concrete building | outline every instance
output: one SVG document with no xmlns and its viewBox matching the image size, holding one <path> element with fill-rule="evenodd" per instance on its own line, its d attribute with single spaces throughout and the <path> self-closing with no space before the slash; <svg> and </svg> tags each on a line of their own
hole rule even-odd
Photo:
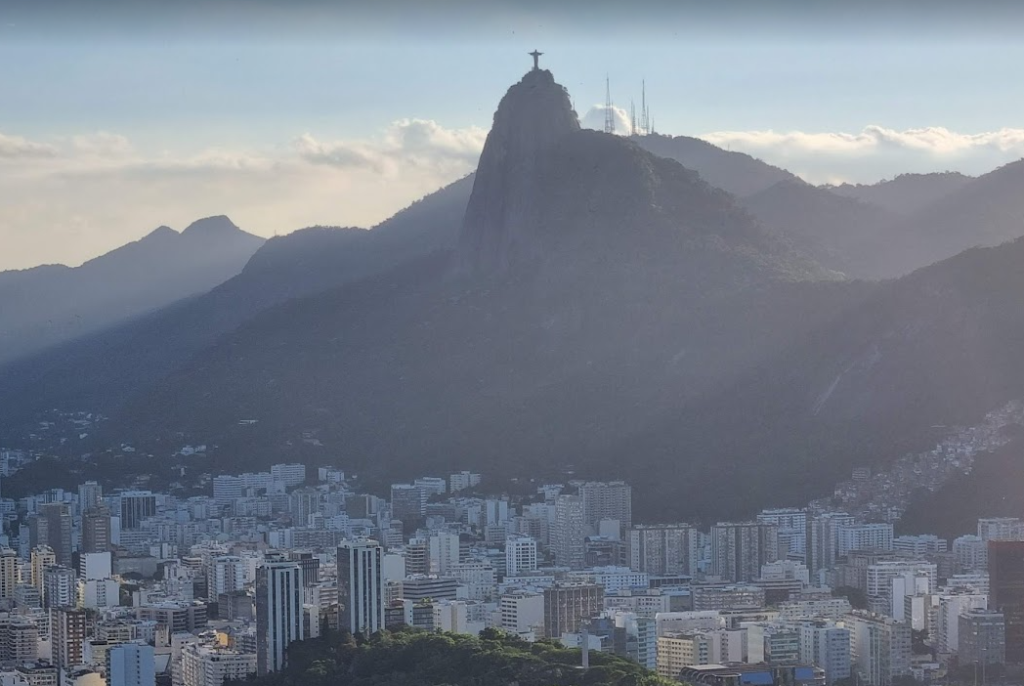
<svg viewBox="0 0 1024 686">
<path fill-rule="evenodd" d="M 1019 518 L 984 518 L 978 520 L 977 531 L 978 537 L 985 541 L 1024 541 L 1024 521 Z"/>
<path fill-rule="evenodd" d="M 110 552 L 95 552 L 91 553 L 81 553 L 79 557 L 78 573 L 80 579 L 85 580 L 107 579 L 112 576 L 112 557 Z"/>
<path fill-rule="evenodd" d="M 120 531 L 128 531 L 140 529 L 143 521 L 156 515 L 156 496 L 150 491 L 125 491 L 120 494 Z"/>
<path fill-rule="evenodd" d="M 658 636 L 657 641 L 656 668 L 657 675 L 666 679 L 680 680 L 680 674 L 685 667 L 711 664 L 712 646 L 712 640 L 707 634 L 699 632 Z"/>
<path fill-rule="evenodd" d="M 838 550 L 838 530 L 843 527 L 855 524 L 855 517 L 846 513 L 837 512 L 835 513 L 825 513 L 808 518 L 805 543 L 805 563 L 809 570 L 812 577 L 816 579 L 819 572 L 835 567 Z"/>
<path fill-rule="evenodd" d="M 248 582 L 249 566 L 246 560 L 238 556 L 218 556 L 211 560 L 206 570 L 207 592 L 206 596 L 212 600 L 217 598 L 222 594 L 227 594 L 243 590 Z"/>
<path fill-rule="evenodd" d="M 8 599 L 13 598 L 16 586 L 20 583 L 20 569 L 21 561 L 16 550 L 9 548 L 2 548 L 0 551 L 0 599 Z"/>
<path fill-rule="evenodd" d="M 50 619 L 52 639 L 51 644 L 51 662 L 63 673 L 83 663 L 83 642 L 93 633 L 90 618 L 85 610 L 64 607 L 51 610 Z"/>
<path fill-rule="evenodd" d="M 909 626 L 890 617 L 861 611 L 853 611 L 843 622 L 851 631 L 851 664 L 862 674 L 863 683 L 870 686 L 891 686 L 896 677 L 909 675 L 911 671 L 911 630 Z"/>
<path fill-rule="evenodd" d="M 851 633 L 849 629 L 834 622 L 818 620 L 800 623 L 800 648 L 799 661 L 820 667 L 825 673 L 826 682 L 831 686 L 838 680 L 851 677 Z"/>
<path fill-rule="evenodd" d="M 382 573 L 383 548 L 375 541 L 369 540 L 362 542 L 345 543 L 337 549 L 337 567 L 339 610 L 339 627 L 351 633 L 362 633 L 367 636 L 384 628 L 384 593 Z"/>
<path fill-rule="evenodd" d="M 57 563 L 67 567 L 72 567 L 72 542 L 73 518 L 67 504 L 54 502 L 41 505 L 39 509 L 39 526 L 45 531 L 46 544 L 53 550 Z"/>
<path fill-rule="evenodd" d="M 58 565 L 47 566 L 43 571 L 43 592 L 42 597 L 44 607 L 48 609 L 74 606 L 77 601 L 77 575 L 72 569 Z"/>
<path fill-rule="evenodd" d="M 460 562 L 460 537 L 456 532 L 442 531 L 431 534 L 427 540 L 428 574 L 445 575 L 450 574 L 454 566 Z"/>
<path fill-rule="evenodd" d="M 701 534 L 690 524 L 645 525 L 634 526 L 629 533 L 629 545 L 630 565 L 634 570 L 646 572 L 652 575 L 681 575 L 694 576 L 698 570 L 697 566 L 700 559 Z"/>
<path fill-rule="evenodd" d="M 155 686 L 156 681 L 155 658 L 153 646 L 137 643 L 126 643 L 108 648 L 106 652 L 106 680 L 109 685 L 128 686 Z"/>
<path fill-rule="evenodd" d="M 533 538 L 524 536 L 509 537 L 506 541 L 506 574 L 511 577 L 527 572 L 536 571 L 538 564 L 538 550 L 537 541 Z"/>
<path fill-rule="evenodd" d="M 182 686 L 219 686 L 227 680 L 242 681 L 257 670 L 257 654 L 227 648 L 214 644 L 191 643 L 182 647 L 181 658 Z"/>
<path fill-rule="evenodd" d="M 302 572 L 298 564 L 281 556 L 268 556 L 263 565 L 257 568 L 255 598 L 257 622 L 257 673 L 262 676 L 279 670 L 285 666 L 287 648 L 291 643 L 305 638 Z"/>
<path fill-rule="evenodd" d="M 755 663 L 790 664 L 798 662 L 800 658 L 801 634 L 799 627 L 791 625 L 756 622 L 747 625 L 747 646 L 748 662 Z"/>
<path fill-rule="evenodd" d="M 915 594 L 910 592 L 911 588 L 927 593 L 937 588 L 937 568 L 935 564 L 920 560 L 883 560 L 867 566 L 865 591 L 869 600 L 869 604 L 879 612 L 900 618 L 903 612 L 903 596 Z M 893 582 L 898 579 L 904 580 L 903 584 L 896 587 Z M 908 585 L 907 578 L 914 582 Z"/>
<path fill-rule="evenodd" d="M 618 522 L 619 539 L 624 540 L 626 532 L 632 527 L 632 507 L 631 503 L 632 491 L 629 485 L 621 481 L 612 482 L 589 482 L 579 486 L 579 495 L 582 500 L 584 520 L 589 534 L 599 533 L 599 523 L 603 520 L 610 520 Z"/>
<path fill-rule="evenodd" d="M 212 484 L 214 504 L 221 507 L 233 504 L 234 501 L 242 497 L 243 485 L 240 477 L 233 475 L 219 475 L 213 478 Z"/>
<path fill-rule="evenodd" d="M 31 551 L 30 558 L 31 577 L 30 582 L 39 592 L 41 596 L 44 596 L 44 570 L 48 567 L 56 564 L 56 557 L 52 549 L 48 546 L 38 546 Z"/>
<path fill-rule="evenodd" d="M 571 569 L 582 569 L 585 565 L 585 541 L 587 530 L 582 497 L 574 495 L 559 495 L 555 500 L 555 520 L 550 530 L 551 544 L 551 549 L 557 565 L 567 567 Z"/>
<path fill-rule="evenodd" d="M 82 516 L 82 536 L 81 553 L 98 553 L 107 552 L 112 549 L 112 519 L 109 511 L 105 507 L 87 510 Z"/>
<path fill-rule="evenodd" d="M 988 557 L 988 549 L 987 542 L 977 535 L 965 535 L 953 540 L 952 551 L 958 572 L 981 570 L 987 569 Z"/>
<path fill-rule="evenodd" d="M 889 523 L 870 523 L 868 524 L 850 524 L 839 527 L 837 531 L 838 537 L 838 548 L 837 553 L 839 557 L 846 557 L 851 551 L 868 549 L 877 550 L 893 550 L 893 526 Z"/>
<path fill-rule="evenodd" d="M 745 582 L 758 578 L 762 565 L 778 560 L 778 526 L 753 522 L 738 523 L 721 522 L 711 527 L 711 573 L 724 581 L 735 582 Z"/>
<path fill-rule="evenodd" d="M 410 484 L 392 484 L 391 489 L 391 497 L 392 517 L 401 521 L 407 525 L 417 522 L 425 514 L 427 499 L 427 492 L 423 489 Z"/>
<path fill-rule="evenodd" d="M 1006 624 L 1001 612 L 987 610 L 971 610 L 959 616 L 958 647 L 957 657 L 959 665 L 989 665 L 1004 664 L 1006 660 Z"/>
<path fill-rule="evenodd" d="M 543 590 L 544 604 L 544 636 L 550 638 L 560 638 L 563 633 L 575 633 L 579 631 L 581 621 L 595 617 L 603 611 L 604 589 L 594 584 L 556 585 Z"/>
<path fill-rule="evenodd" d="M 544 594 L 524 591 L 503 595 L 499 601 L 499 608 L 501 627 L 505 630 L 520 636 L 529 636 L 534 639 L 543 636 L 545 617 L 545 599 Z"/>
<path fill-rule="evenodd" d="M 283 483 L 286 488 L 291 488 L 303 484 L 306 479 L 306 468 L 304 464 L 299 463 L 273 464 L 270 470 L 272 480 Z"/>
<path fill-rule="evenodd" d="M 989 539 L 988 562 L 990 585 L 989 609 L 1002 613 L 1005 624 L 1005 652 L 1007 660 L 1013 663 L 1024 662 L 1024 541 Z"/>
<path fill-rule="evenodd" d="M 35 621 L 28 617 L 3 613 L 0 617 L 0 664 L 9 665 L 22 664 L 35 661 L 38 657 L 39 629 Z"/>
</svg>

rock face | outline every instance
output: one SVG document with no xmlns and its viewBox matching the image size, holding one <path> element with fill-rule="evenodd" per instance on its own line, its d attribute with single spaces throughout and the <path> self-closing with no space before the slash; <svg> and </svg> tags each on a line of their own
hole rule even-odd
<svg viewBox="0 0 1024 686">
<path fill-rule="evenodd" d="M 527 258 L 537 250 L 530 229 L 537 226 L 537 202 L 541 191 L 539 171 L 546 153 L 565 135 L 581 129 L 566 89 L 556 83 L 550 71 L 534 69 L 509 89 L 499 105 L 481 156 L 471 197 L 465 214 L 459 248 L 459 265 L 463 271 L 474 274 L 502 272 L 518 260 Z"/>
</svg>

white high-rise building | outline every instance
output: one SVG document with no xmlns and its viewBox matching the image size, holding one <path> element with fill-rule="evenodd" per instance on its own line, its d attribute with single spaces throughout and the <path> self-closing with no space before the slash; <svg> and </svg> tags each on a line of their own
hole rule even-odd
<svg viewBox="0 0 1024 686">
<path fill-rule="evenodd" d="M 911 674 L 911 630 L 909 625 L 889 617 L 860 611 L 854 611 L 844 619 L 844 623 L 851 631 L 851 664 L 861 673 L 863 682 L 875 686 L 891 686 L 895 677 Z"/>
<path fill-rule="evenodd" d="M 243 482 L 239 476 L 231 475 L 218 475 L 212 479 L 213 493 L 213 498 L 216 505 L 221 506 L 230 505 L 236 500 L 242 497 Z"/>
<path fill-rule="evenodd" d="M 306 478 L 306 468 L 304 464 L 294 463 L 289 464 L 278 464 L 272 465 L 270 473 L 273 480 L 282 482 L 287 487 L 297 486 L 303 483 Z"/>
<path fill-rule="evenodd" d="M 47 546 L 38 546 L 32 550 L 30 555 L 31 575 L 31 584 L 37 588 L 41 596 L 44 596 L 44 572 L 46 568 L 51 566 L 56 565 L 56 557 L 54 551 Z"/>
<path fill-rule="evenodd" d="M 430 477 L 421 477 L 414 480 L 413 485 L 424 490 L 429 496 L 434 495 L 443 495 L 447 489 L 447 482 L 444 478 Z"/>
<path fill-rule="evenodd" d="M 587 531 L 582 497 L 574 495 L 559 495 L 555 501 L 555 522 L 550 531 L 551 543 L 551 549 L 554 555 L 556 564 L 574 569 L 582 569 L 585 565 L 585 542 Z"/>
<path fill-rule="evenodd" d="M 75 572 L 68 568 L 56 565 L 45 567 L 43 574 L 43 591 L 42 595 L 44 606 L 48 609 L 75 606 L 77 599 L 77 580 Z"/>
<path fill-rule="evenodd" d="M 914 589 L 927 587 L 926 593 L 937 588 L 937 568 L 935 564 L 924 561 L 885 560 L 868 566 L 866 572 L 866 593 L 870 602 L 894 616 L 894 580 L 909 576 L 912 580 L 920 575 L 925 581 L 914 582 Z M 902 614 L 903 595 L 914 595 L 908 592 L 905 584 L 901 589 L 902 594 L 899 599 L 900 609 L 897 614 Z"/>
<path fill-rule="evenodd" d="M 79 557 L 79 577 L 83 580 L 91 580 L 106 579 L 112 577 L 112 554 L 109 552 L 82 553 Z"/>
<path fill-rule="evenodd" d="M 502 629 L 521 636 L 532 634 L 532 638 L 543 636 L 543 630 L 545 617 L 544 594 L 533 592 L 516 592 L 502 596 L 499 602 L 499 610 Z"/>
<path fill-rule="evenodd" d="M 959 616 L 973 610 L 985 610 L 988 606 L 988 595 L 979 593 L 963 592 L 959 593 L 943 593 L 938 596 L 938 609 L 936 620 L 935 640 L 934 644 L 941 656 L 948 656 L 954 654 L 958 650 L 959 638 Z"/>
<path fill-rule="evenodd" d="M 182 647 L 180 663 L 182 676 L 181 686 L 219 686 L 227 680 L 243 681 L 253 672 L 257 670 L 257 655 L 225 648 L 214 644 L 189 643 Z"/>
<path fill-rule="evenodd" d="M 772 524 L 779 528 L 779 557 L 784 559 L 787 555 L 796 556 L 805 556 L 807 521 L 807 510 L 796 508 L 765 509 L 756 516 L 756 520 L 760 523 Z"/>
<path fill-rule="evenodd" d="M 212 559 L 207 569 L 207 595 L 209 599 L 216 600 L 220 594 L 243 590 L 249 578 L 248 576 L 249 564 L 247 560 L 238 556 L 219 556 Z"/>
<path fill-rule="evenodd" d="M 822 570 L 834 568 L 836 562 L 838 547 L 838 530 L 843 527 L 854 524 L 856 520 L 853 516 L 843 512 L 828 512 L 816 516 L 807 523 L 807 534 L 805 544 L 805 563 L 808 568 L 813 579 L 817 580 L 818 575 Z"/>
<path fill-rule="evenodd" d="M 444 531 L 431 534 L 427 542 L 428 574 L 448 575 L 454 566 L 458 564 L 460 559 L 460 538 L 457 533 Z"/>
<path fill-rule="evenodd" d="M 629 531 L 630 566 L 635 570 L 646 572 L 652 575 L 694 575 L 698 571 L 701 537 L 698 531 L 689 524 L 637 525 Z"/>
<path fill-rule="evenodd" d="M 516 576 L 522 573 L 537 570 L 538 563 L 537 541 L 529 537 L 522 536 L 518 537 L 509 537 L 506 541 L 506 576 Z"/>
<path fill-rule="evenodd" d="M 293 642 L 305 638 L 303 615 L 303 588 L 302 569 L 297 562 L 287 560 L 282 554 L 269 555 L 264 564 L 257 569 L 256 583 L 257 655 L 257 672 L 260 676 L 280 670 L 285 664 L 287 647 Z"/>
<path fill-rule="evenodd" d="M 868 549 L 893 550 L 893 525 L 889 523 L 874 523 L 870 524 L 855 524 L 838 527 L 838 557 L 846 557 L 850 551 Z"/>
<path fill-rule="evenodd" d="M 20 567 L 21 561 L 16 550 L 9 548 L 2 548 L 0 551 L 0 599 L 8 599 L 13 597 L 15 588 L 20 581 Z"/>
<path fill-rule="evenodd" d="M 733 523 L 729 522 L 721 522 L 711 527 L 711 572 L 726 581 L 737 582 L 751 581 L 759 577 L 762 565 L 778 560 L 778 529 L 775 525 L 752 522 Z"/>
<path fill-rule="evenodd" d="M 110 578 L 102 579 L 78 580 L 77 603 L 79 607 L 91 609 L 103 609 L 117 607 L 120 603 L 120 585 L 114 580 Z"/>
<path fill-rule="evenodd" d="M 625 534 L 632 526 L 631 486 L 621 481 L 613 482 L 589 482 L 580 486 L 579 493 L 582 500 L 584 518 L 588 534 L 597 533 L 599 523 L 603 520 L 613 520 L 619 522 L 619 540 L 625 539 Z"/>
<path fill-rule="evenodd" d="M 361 542 L 346 542 L 339 547 L 337 553 L 337 565 L 339 612 L 339 628 L 354 634 L 360 632 L 367 636 L 384 628 L 384 592 L 382 576 L 382 565 L 383 549 L 376 541 L 369 540 Z"/>
<path fill-rule="evenodd" d="M 481 475 L 467 471 L 463 471 L 451 475 L 449 479 L 450 491 L 453 493 L 474 487 L 480 483 L 481 479 Z"/>
<path fill-rule="evenodd" d="M 116 645 L 108 648 L 106 655 L 106 680 L 108 684 L 122 686 L 154 686 L 156 681 L 155 658 L 154 647 L 144 643 L 136 643 L 132 642 Z"/>
<path fill-rule="evenodd" d="M 800 624 L 800 661 L 817 666 L 824 670 L 827 684 L 834 684 L 837 680 L 851 677 L 851 637 L 850 630 L 833 622 L 827 621 L 811 621 Z"/>
<path fill-rule="evenodd" d="M 902 553 L 917 556 L 947 552 L 948 546 L 948 541 L 935 535 L 930 534 L 913 536 L 907 535 L 896 537 L 893 541 L 893 549 Z"/>
<path fill-rule="evenodd" d="M 988 554 L 987 541 L 978 536 L 972 535 L 964 535 L 953 540 L 952 547 L 953 556 L 960 571 L 974 571 L 987 569 Z"/>
<path fill-rule="evenodd" d="M 1019 518 L 1001 517 L 999 518 L 984 518 L 978 520 L 977 531 L 978 537 L 985 541 L 1024 541 L 1024 521 Z"/>
</svg>

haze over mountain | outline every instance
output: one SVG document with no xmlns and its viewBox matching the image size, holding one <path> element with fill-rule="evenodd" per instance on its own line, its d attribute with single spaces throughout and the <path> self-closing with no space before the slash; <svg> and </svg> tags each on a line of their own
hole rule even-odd
<svg viewBox="0 0 1024 686">
<path fill-rule="evenodd" d="M 972 181 L 956 177 L 898 177 L 914 190 L 899 204 L 891 187 L 819 188 L 760 161 L 685 138 L 622 138 L 580 128 L 565 91 L 546 70 L 534 70 L 510 88 L 499 105 L 476 173 L 441 190 L 371 230 L 316 227 L 266 242 L 238 275 L 210 292 L 0 370 L 0 411 L 13 423 L 48 407 L 88 408 L 115 414 L 111 430 L 159 452 L 192 441 L 218 445 L 211 467 L 226 470 L 284 459 L 341 460 L 349 468 L 381 481 L 437 470 L 472 468 L 509 476 L 577 470 L 581 474 L 621 477 L 627 463 L 631 479 L 650 496 L 637 509 L 655 517 L 739 516 L 764 505 L 800 504 L 827 491 L 854 465 L 883 462 L 934 438 L 932 424 L 970 422 L 1010 397 L 1024 397 L 1024 379 L 1012 365 L 1024 331 L 1024 313 L 1018 305 L 1024 241 L 966 253 L 889 283 L 850 282 L 837 273 L 896 277 L 977 238 L 993 242 L 1018 235 L 1020 167 L 1013 164 Z M 681 501 L 678 489 L 696 478 L 711 486 Z M 652 151 L 690 161 L 697 171 Z"/>
<path fill-rule="evenodd" d="M 238 273 L 265 240 L 238 229 L 227 217 L 218 216 L 198 220 L 179 233 L 163 225 L 142 238 L 74 268 L 58 265 L 47 265 L 29 270 L 0 272 L 0 364 L 55 344 L 75 338 L 192 295 L 206 291 Z"/>
<path fill-rule="evenodd" d="M 951 195 L 968 184 L 973 178 L 963 174 L 954 172 L 928 174 L 901 174 L 892 179 L 872 184 L 845 184 L 823 187 L 837 194 L 857 199 L 870 204 L 875 205 L 896 215 L 908 216 L 947 196 Z"/>
<path fill-rule="evenodd" d="M 565 464 L 641 424 L 654 407 L 667 407 L 712 386 L 789 344 L 800 332 L 833 315 L 835 303 L 857 295 L 831 284 L 836 277 L 769 236 L 725 194 L 674 161 L 657 157 L 622 138 L 578 129 L 565 92 L 546 71 L 535 71 L 511 88 L 497 110 L 465 214 L 459 250 L 428 256 L 384 274 L 270 308 L 226 335 L 151 387 L 127 381 L 105 390 L 137 389 L 118 414 L 139 438 L 216 435 L 222 459 L 278 459 L 299 444 L 296 432 L 313 431 L 327 445 L 342 446 L 361 466 L 400 473 L 416 467 L 468 464 L 471 459 L 485 459 L 491 464 Z M 92 385 L 76 379 L 125 378 L 123 358 L 94 352 L 70 367 L 31 363 L 11 372 L 2 385 L 12 396 L 31 386 L 34 397 L 58 398 L 70 383 L 96 401 Z M 259 254 L 239 278 L 198 301 L 208 303 L 266 269 Z M 237 435 L 240 418 L 256 418 L 260 422 Z M 801 282 L 824 281 L 806 295 Z"/>
<path fill-rule="evenodd" d="M 971 425 L 1011 399 L 1024 398 L 1024 371 L 1019 360 L 1024 334 L 1024 304 L 1019 296 L 1024 285 L 1024 238 L 998 247 L 972 249 L 899 280 L 875 287 L 864 299 L 720 393 L 670 412 L 605 453 L 610 466 L 622 452 L 644 457 L 636 473 L 643 489 L 659 502 L 668 502 L 672 485 L 662 479 L 667 469 L 687 468 L 687 476 L 706 485 L 679 509 L 684 516 L 724 508 L 713 501 L 740 482 L 752 485 L 741 493 L 759 502 L 798 505 L 812 497 L 807 484 L 834 484 L 856 466 L 884 466 L 904 452 L 932 447 L 943 432 L 935 426 Z M 975 498 L 973 517 L 984 516 L 984 503 Z M 699 459 L 680 461 L 680 445 Z M 736 502 L 732 514 L 744 512 L 744 503 Z"/>
</svg>

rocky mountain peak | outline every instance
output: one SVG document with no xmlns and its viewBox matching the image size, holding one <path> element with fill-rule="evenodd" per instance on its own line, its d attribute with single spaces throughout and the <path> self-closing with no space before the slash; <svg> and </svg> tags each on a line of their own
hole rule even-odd
<svg viewBox="0 0 1024 686">
<path fill-rule="evenodd" d="M 557 83 L 549 70 L 533 69 L 510 88 L 499 104 L 479 162 L 473 189 L 463 222 L 459 248 L 461 268 L 470 273 L 490 273 L 503 271 L 517 259 L 532 252 L 528 229 L 536 224 L 536 201 L 540 192 L 538 171 L 543 155 L 565 135 L 580 130 L 579 120 L 565 88 Z"/>
</svg>

